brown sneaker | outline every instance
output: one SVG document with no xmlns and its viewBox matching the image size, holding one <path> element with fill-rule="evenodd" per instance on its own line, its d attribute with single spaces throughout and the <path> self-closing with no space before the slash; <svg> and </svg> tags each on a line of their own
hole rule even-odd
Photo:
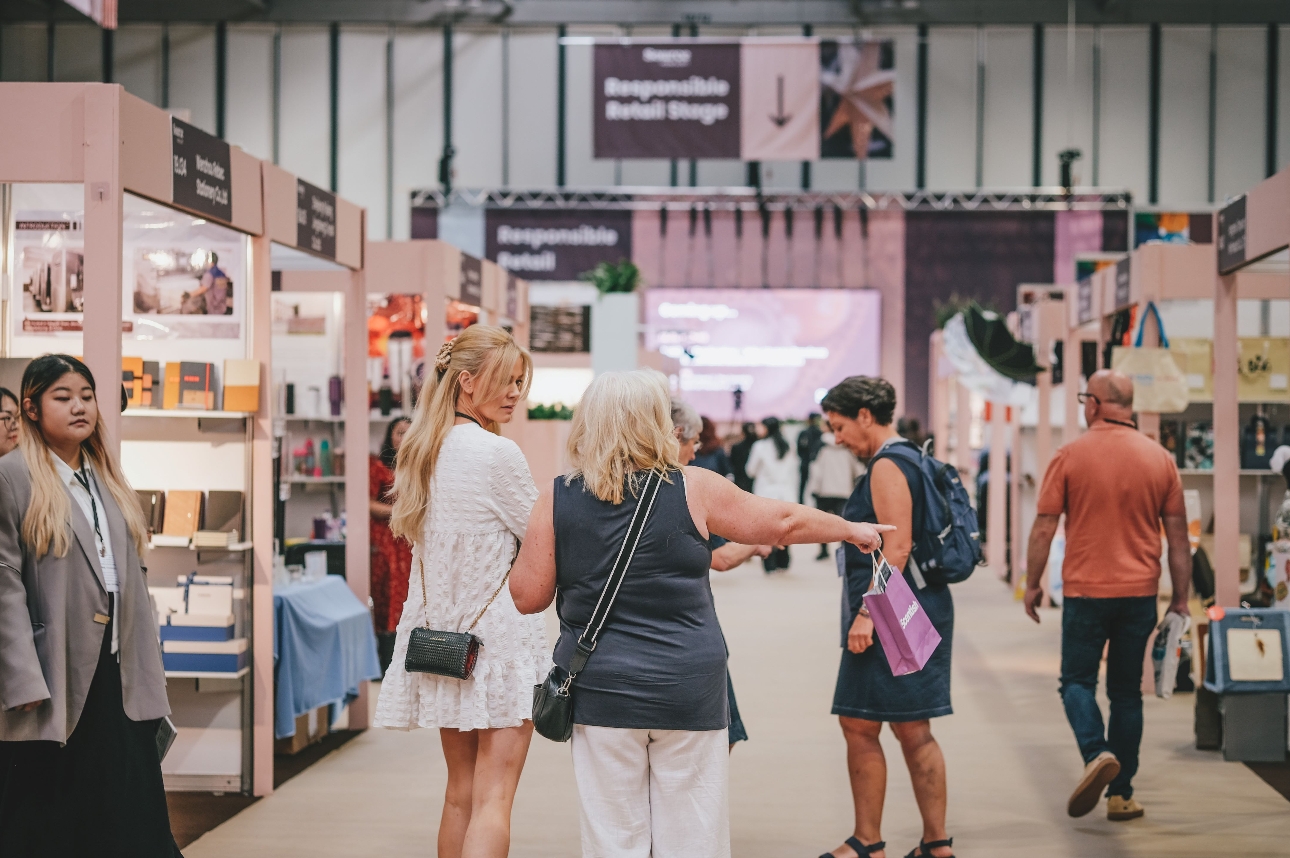
<svg viewBox="0 0 1290 858">
<path fill-rule="evenodd" d="M 1086 765 L 1083 776 L 1070 798 L 1068 804 L 1068 814 L 1072 817 L 1082 817 L 1093 810 L 1099 802 L 1103 791 L 1120 772 L 1120 762 L 1110 751 L 1104 751 Z"/>
<path fill-rule="evenodd" d="M 1144 816 L 1145 811 L 1142 805 L 1132 798 L 1126 798 L 1119 796 L 1109 796 L 1107 818 L 1112 821 L 1121 821 L 1135 819 Z"/>
</svg>

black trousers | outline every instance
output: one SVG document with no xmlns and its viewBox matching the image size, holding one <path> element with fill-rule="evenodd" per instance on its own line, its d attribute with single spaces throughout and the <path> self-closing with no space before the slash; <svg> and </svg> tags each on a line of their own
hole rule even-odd
<svg viewBox="0 0 1290 858">
<path fill-rule="evenodd" d="M 817 508 L 822 511 L 831 513 L 840 516 L 848 498 L 838 497 L 826 497 L 814 495 Z M 821 552 L 822 555 L 827 553 L 828 545 L 821 543 Z"/>
<path fill-rule="evenodd" d="M 110 650 L 111 626 L 105 632 L 98 664 L 81 716 L 66 745 L 48 741 L 0 742 L 0 858 L 182 858 L 171 832 L 161 770 L 156 744 L 157 720 L 132 721 L 124 713 L 120 667 Z"/>
</svg>

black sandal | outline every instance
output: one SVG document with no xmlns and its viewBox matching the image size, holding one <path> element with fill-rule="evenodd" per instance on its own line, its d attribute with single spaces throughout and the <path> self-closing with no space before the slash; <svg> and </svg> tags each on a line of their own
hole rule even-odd
<svg viewBox="0 0 1290 858">
<path fill-rule="evenodd" d="M 876 852 L 885 850 L 886 845 L 885 841 L 878 841 L 867 846 L 862 843 L 855 837 L 848 837 L 843 843 L 856 851 L 858 858 L 866 858 Z M 819 858 L 833 858 L 832 853 L 824 853 Z"/>
<path fill-rule="evenodd" d="M 945 847 L 952 847 L 953 843 L 953 838 L 926 843 L 920 839 L 920 842 L 918 847 L 910 852 L 905 858 L 932 858 L 930 850 L 934 848 Z M 955 858 L 952 854 L 949 858 Z"/>
</svg>

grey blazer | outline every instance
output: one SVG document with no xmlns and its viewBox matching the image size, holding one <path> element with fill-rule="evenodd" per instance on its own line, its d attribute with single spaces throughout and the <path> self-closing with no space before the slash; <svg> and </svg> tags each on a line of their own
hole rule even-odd
<svg viewBox="0 0 1290 858">
<path fill-rule="evenodd" d="M 0 741 L 46 740 L 65 743 L 77 725 L 99 660 L 106 625 L 95 621 L 94 616 L 109 614 L 109 599 L 96 551 L 93 527 L 68 491 L 74 537 L 64 558 L 49 552 L 39 559 L 21 543 L 22 520 L 31 498 L 30 472 L 20 450 L 0 458 Z M 103 492 L 103 505 L 118 566 L 119 586 L 118 609 L 120 665 L 125 715 L 136 721 L 162 718 L 170 712 L 156 624 L 143 568 L 118 506 L 108 492 Z M 33 712 L 10 711 L 16 706 L 36 700 L 45 701 Z"/>
</svg>

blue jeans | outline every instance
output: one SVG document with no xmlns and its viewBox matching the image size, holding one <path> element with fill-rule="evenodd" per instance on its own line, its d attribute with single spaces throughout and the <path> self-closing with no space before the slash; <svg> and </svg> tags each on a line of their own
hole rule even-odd
<svg viewBox="0 0 1290 858">
<path fill-rule="evenodd" d="M 1059 692 L 1085 764 L 1109 749 L 1121 764 L 1120 774 L 1108 785 L 1107 796 L 1132 797 L 1131 781 L 1138 768 L 1139 747 L 1143 731 L 1142 674 L 1147 642 L 1157 622 L 1157 599 L 1153 596 L 1114 598 L 1067 598 L 1063 601 L 1061 683 Z M 1110 707 L 1109 729 L 1104 731 L 1102 714 L 1096 699 L 1096 689 L 1102 653 L 1109 640 L 1106 683 Z"/>
</svg>

